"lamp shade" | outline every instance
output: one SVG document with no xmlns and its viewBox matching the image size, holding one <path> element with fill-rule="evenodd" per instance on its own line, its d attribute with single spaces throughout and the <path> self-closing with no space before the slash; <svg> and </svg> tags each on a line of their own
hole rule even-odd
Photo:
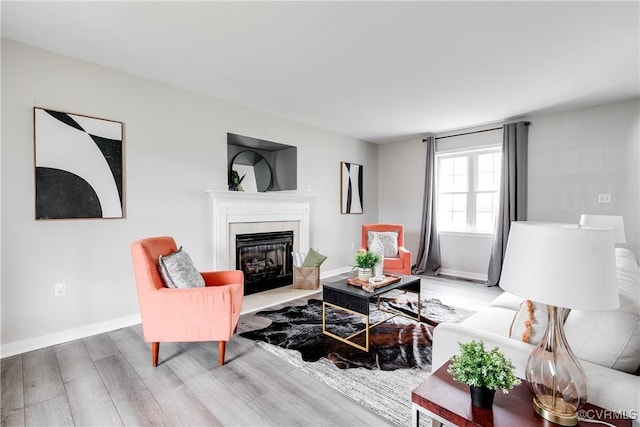
<svg viewBox="0 0 640 427">
<path fill-rule="evenodd" d="M 500 281 L 501 288 L 520 297 L 553 306 L 586 310 L 605 310 L 614 309 L 619 306 L 613 237 L 612 229 L 584 227 L 573 224 L 534 222 L 512 222 L 510 230 Z"/>
<path fill-rule="evenodd" d="M 582 214 L 580 220 L 580 226 L 587 226 L 613 229 L 614 237 L 614 243 L 618 243 L 622 244 L 626 243 L 623 215 L 598 215 Z"/>
</svg>

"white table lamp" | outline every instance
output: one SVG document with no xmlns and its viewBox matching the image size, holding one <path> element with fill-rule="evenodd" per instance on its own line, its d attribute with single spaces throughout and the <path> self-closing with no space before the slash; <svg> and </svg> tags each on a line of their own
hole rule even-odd
<svg viewBox="0 0 640 427">
<path fill-rule="evenodd" d="M 619 305 L 613 236 L 613 230 L 568 224 L 533 222 L 512 222 L 500 282 L 501 288 L 518 296 L 547 305 L 548 317 L 547 329 L 542 339 L 532 352 L 525 368 L 526 379 L 534 395 L 533 406 L 537 413 L 544 418 L 558 424 L 569 426 L 577 424 L 577 410 L 587 401 L 587 391 L 585 375 L 580 364 L 567 343 L 563 327 L 566 309 L 595 310 L 615 309 Z"/>
</svg>

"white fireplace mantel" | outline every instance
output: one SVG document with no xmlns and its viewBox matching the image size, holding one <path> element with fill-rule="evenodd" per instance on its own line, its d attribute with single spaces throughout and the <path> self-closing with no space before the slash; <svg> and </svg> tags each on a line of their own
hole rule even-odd
<svg viewBox="0 0 640 427">
<path fill-rule="evenodd" d="M 306 251 L 309 247 L 309 219 L 310 197 L 294 193 L 255 193 L 224 191 L 206 191 L 212 197 L 213 205 L 213 234 L 214 270 L 232 269 L 236 267 L 230 261 L 235 259 L 235 237 L 232 231 L 232 227 L 242 224 L 262 227 L 261 232 L 269 228 L 269 223 L 276 224 L 289 223 L 294 232 L 294 251 Z"/>
</svg>

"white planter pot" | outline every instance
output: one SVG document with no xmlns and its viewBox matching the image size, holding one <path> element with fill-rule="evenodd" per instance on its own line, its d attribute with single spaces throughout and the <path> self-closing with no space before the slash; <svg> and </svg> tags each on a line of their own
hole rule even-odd
<svg viewBox="0 0 640 427">
<path fill-rule="evenodd" d="M 358 279 L 364 281 L 368 281 L 372 276 L 372 269 L 370 268 L 358 268 Z"/>
</svg>

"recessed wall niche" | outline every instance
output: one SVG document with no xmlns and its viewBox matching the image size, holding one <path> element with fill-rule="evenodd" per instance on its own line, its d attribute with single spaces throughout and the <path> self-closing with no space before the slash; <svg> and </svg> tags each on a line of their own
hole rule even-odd
<svg viewBox="0 0 640 427">
<path fill-rule="evenodd" d="M 281 191 L 297 189 L 297 147 L 250 137 L 229 133 L 227 133 L 228 170 L 229 188 L 232 189 L 232 172 L 235 168 L 240 177 L 245 176 L 248 182 L 243 181 L 241 185 L 245 191 Z M 269 176 L 265 176 L 267 170 L 271 171 Z M 265 167 L 265 162 L 268 168 Z"/>
</svg>

